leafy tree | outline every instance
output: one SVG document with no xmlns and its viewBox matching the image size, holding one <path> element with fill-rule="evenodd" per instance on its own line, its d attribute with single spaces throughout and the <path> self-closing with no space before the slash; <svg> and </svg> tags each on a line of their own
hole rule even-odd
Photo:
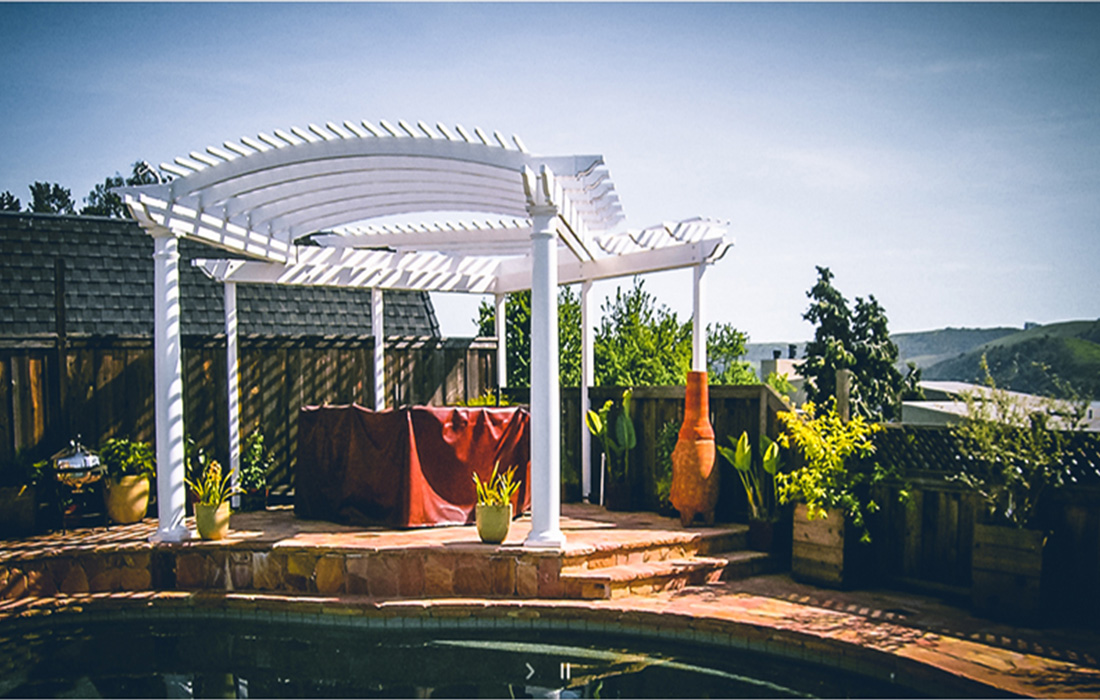
<svg viewBox="0 0 1100 700">
<path fill-rule="evenodd" d="M 854 314 L 849 308 L 847 299 L 832 284 L 833 275 L 829 268 L 818 266 L 818 280 L 807 294 L 812 301 L 803 318 L 816 325 L 814 340 L 806 344 L 802 373 L 808 380 L 806 388 L 808 399 L 819 404 L 836 396 L 836 372 L 843 369 L 852 370 L 854 379 L 850 394 L 853 412 L 875 420 L 894 418 L 900 414 L 900 403 L 905 383 L 895 365 L 898 354 L 897 346 L 889 338 L 888 321 L 883 308 L 871 294 L 867 299 L 857 297 Z M 914 389 L 919 376 L 911 365 L 909 384 Z"/>
<path fill-rule="evenodd" d="M 505 302 L 507 379 L 509 387 L 530 387 L 530 345 L 531 299 L 530 290 L 507 294 Z M 579 298 L 570 288 L 566 287 L 559 291 L 558 303 L 559 325 L 559 377 L 563 386 L 580 386 L 580 307 Z M 495 336 L 495 306 L 488 301 L 483 301 L 479 307 L 477 323 L 479 336 Z"/>
<path fill-rule="evenodd" d="M 13 211 L 18 212 L 22 206 L 20 200 L 13 195 L 10 191 L 5 191 L 0 194 L 0 211 Z"/>
<path fill-rule="evenodd" d="M 680 323 L 675 313 L 656 303 L 656 299 L 646 291 L 641 278 L 636 278 L 630 291 L 617 290 L 614 300 L 607 299 L 602 307 L 604 316 L 594 338 L 595 384 L 603 386 L 683 385 L 691 361 L 692 322 Z M 708 366 L 713 384 L 753 384 L 757 379 L 749 363 L 738 359 L 744 355 L 747 336 L 728 324 L 708 326 Z M 505 304 L 508 375 L 508 386 L 527 387 L 530 381 L 530 291 L 508 294 Z M 581 377 L 581 312 L 579 295 L 569 287 L 562 287 L 558 299 L 559 327 L 559 375 L 562 386 L 579 386 Z M 485 300 L 480 306 L 477 322 L 479 335 L 494 335 L 495 306 Z"/>
<path fill-rule="evenodd" d="M 127 210 L 120 197 L 110 190 L 124 184 L 122 177 L 116 174 L 115 176 L 107 177 L 103 183 L 97 184 L 85 199 L 87 205 L 81 209 L 81 215 L 94 215 L 115 218 L 124 218 L 127 214 Z"/>
<path fill-rule="evenodd" d="M 129 218 L 129 213 L 120 196 L 110 190 L 124 185 L 131 186 L 157 183 L 159 178 L 149 165 L 143 161 L 139 161 L 132 164 L 131 174 L 125 180 L 116 172 L 114 176 L 107 177 L 103 183 L 97 184 L 85 199 L 87 206 L 81 209 L 81 214 L 104 216 L 115 218 Z"/>
<path fill-rule="evenodd" d="M 740 360 L 746 353 L 747 334 L 737 330 L 729 322 L 707 326 L 707 346 L 708 382 L 715 385 L 722 384 L 729 385 L 757 383 L 757 377 L 749 362 Z"/>
<path fill-rule="evenodd" d="M 654 297 L 644 290 L 644 282 L 635 276 L 633 288 L 625 293 L 618 287 L 614 300 L 608 299 L 602 307 L 603 317 L 594 338 L 595 370 L 595 384 L 605 386 L 677 385 L 683 383 L 690 365 L 692 348 L 691 323 L 681 324 L 674 313 L 665 307 L 657 305 Z"/>
<path fill-rule="evenodd" d="M 70 190 L 55 183 L 36 182 L 29 187 L 32 197 L 30 212 L 37 213 L 74 214 L 74 205 Z"/>
</svg>

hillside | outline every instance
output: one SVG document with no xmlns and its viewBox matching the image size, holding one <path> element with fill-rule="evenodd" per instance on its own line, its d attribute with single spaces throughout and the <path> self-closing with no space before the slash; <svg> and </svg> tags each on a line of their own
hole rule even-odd
<svg viewBox="0 0 1100 700">
<path fill-rule="evenodd" d="M 982 380 L 980 365 L 981 357 L 985 354 L 992 376 L 999 386 L 1022 392 L 1061 397 L 1060 382 L 1072 386 L 1082 397 L 1093 398 L 1100 396 L 1100 320 L 1068 322 L 1035 327 L 998 338 L 965 352 L 927 367 L 921 377 L 928 380 L 952 380 L 974 382 Z"/>
<path fill-rule="evenodd" d="M 900 364 L 903 368 L 907 362 L 913 362 L 922 369 L 958 356 L 982 345 L 1020 332 L 1019 328 L 1002 327 L 990 328 L 948 328 L 922 332 L 899 333 L 891 335 L 891 339 L 898 346 Z"/>
</svg>

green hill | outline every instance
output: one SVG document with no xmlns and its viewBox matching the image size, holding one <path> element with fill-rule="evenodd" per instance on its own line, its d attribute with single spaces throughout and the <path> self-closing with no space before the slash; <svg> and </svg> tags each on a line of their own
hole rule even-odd
<svg viewBox="0 0 1100 700">
<path fill-rule="evenodd" d="M 949 328 L 928 331 L 891 334 L 891 340 L 898 346 L 900 367 L 904 368 L 907 362 L 914 362 L 918 367 L 925 368 L 967 352 L 979 346 L 1020 332 L 1019 328 L 1002 327 L 990 328 Z"/>
<path fill-rule="evenodd" d="M 1034 327 L 995 339 L 978 347 L 924 368 L 922 379 L 979 382 L 983 379 L 979 360 L 985 355 L 992 375 L 998 386 L 1022 392 L 1051 396 L 1065 396 L 1059 384 L 1069 385 L 1084 398 L 1100 398 L 1100 320 L 1067 322 Z"/>
</svg>

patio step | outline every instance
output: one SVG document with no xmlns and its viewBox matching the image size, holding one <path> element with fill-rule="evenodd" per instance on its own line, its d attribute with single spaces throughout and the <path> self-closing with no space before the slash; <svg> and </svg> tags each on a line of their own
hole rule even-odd
<svg viewBox="0 0 1100 700">
<path fill-rule="evenodd" d="M 602 543 L 587 551 L 575 552 L 563 558 L 563 572 L 577 570 L 595 570 L 618 566 L 643 564 L 677 560 L 686 560 L 696 557 L 720 556 L 726 552 L 744 550 L 747 546 L 747 527 L 741 524 L 688 533 L 677 532 L 672 536 L 667 535 L 633 540 L 624 542 L 612 541 Z"/>
<path fill-rule="evenodd" d="M 668 590 L 677 590 L 685 587 L 750 576 L 769 571 L 774 567 L 773 557 L 766 553 L 742 550 L 713 556 L 701 556 L 626 564 L 586 569 L 562 570 L 561 580 L 567 596 L 589 599 L 607 599 L 630 595 L 643 595 Z"/>
</svg>

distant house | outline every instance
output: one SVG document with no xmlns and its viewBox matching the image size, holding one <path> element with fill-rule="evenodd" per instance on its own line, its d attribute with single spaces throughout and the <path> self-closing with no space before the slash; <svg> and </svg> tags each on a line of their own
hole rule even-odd
<svg viewBox="0 0 1100 700">
<path fill-rule="evenodd" d="M 46 339 L 58 333 L 71 337 L 152 338 L 153 329 L 153 241 L 133 220 L 96 217 L 48 215 L 4 212 L 0 214 L 0 320 L 0 344 Z M 367 337 L 371 335 L 371 290 L 271 285 L 239 285 L 237 303 L 241 336 L 298 337 Z M 223 284 L 212 281 L 189 263 L 195 257 L 233 257 L 221 251 L 185 240 L 180 242 L 180 276 L 183 336 L 210 338 L 224 334 Z M 440 337 L 439 326 L 427 292 L 386 292 L 384 296 L 384 331 L 387 336 Z"/>
<path fill-rule="evenodd" d="M 944 426 L 959 422 L 968 415 L 967 405 L 963 397 L 968 394 L 979 396 L 988 395 L 991 390 L 987 387 L 957 381 L 922 381 L 920 384 L 927 400 L 919 401 L 904 401 L 902 408 L 902 423 L 908 425 L 923 425 Z M 1100 431 L 1100 402 L 1092 402 L 1086 410 L 1086 414 L 1082 430 L 1092 432 Z M 1046 400 L 1038 396 L 1016 392 L 1006 392 L 1012 397 L 1025 405 L 1042 408 Z"/>
</svg>

